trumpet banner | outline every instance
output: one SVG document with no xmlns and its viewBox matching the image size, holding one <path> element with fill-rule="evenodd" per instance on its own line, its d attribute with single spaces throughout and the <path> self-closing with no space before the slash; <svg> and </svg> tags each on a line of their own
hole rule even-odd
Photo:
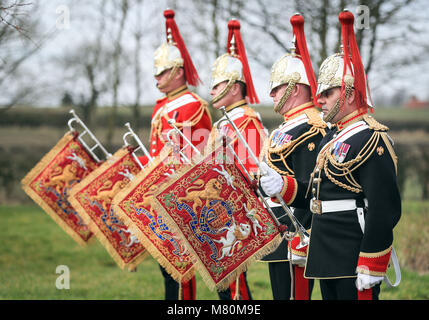
<svg viewBox="0 0 429 320">
<path fill-rule="evenodd" d="M 75 134 L 69 132 L 64 135 L 62 139 L 51 149 L 21 181 L 23 190 L 49 215 L 56 223 L 80 245 L 86 245 L 93 235 L 88 226 L 79 214 L 68 201 L 68 196 L 72 187 L 76 185 L 98 167 L 97 163 L 87 152 L 77 139 Z"/>
<path fill-rule="evenodd" d="M 132 153 L 133 149 L 122 148 L 78 184 L 73 187 L 70 192 L 69 201 L 82 217 L 96 237 L 109 253 L 120 268 L 132 270 L 145 258 L 147 252 L 141 243 L 118 216 L 111 204 L 113 197 L 126 187 L 141 170 L 139 165 L 133 157 Z"/>
<path fill-rule="evenodd" d="M 157 157 L 142 171 L 133 180 L 126 188 L 118 193 L 113 200 L 114 205 L 119 216 L 143 244 L 147 250 L 170 275 L 177 281 L 188 280 L 194 275 L 194 269 L 189 253 L 180 237 L 175 233 L 165 224 L 164 217 L 156 210 L 152 207 L 154 194 L 162 189 L 162 185 L 169 180 L 172 174 L 182 166 L 179 161 L 172 161 L 171 150 L 168 146 L 162 150 L 161 154 Z"/>
<path fill-rule="evenodd" d="M 183 238 L 195 262 L 196 267 L 210 289 L 224 290 L 232 283 L 241 272 L 245 271 L 251 262 L 262 257 L 275 249 L 281 241 L 281 237 L 273 219 L 266 210 L 233 160 L 232 156 L 220 147 L 208 153 L 192 167 L 183 168 L 177 175 L 175 179 L 169 182 L 155 197 L 155 209 L 166 217 L 168 225 Z"/>
</svg>

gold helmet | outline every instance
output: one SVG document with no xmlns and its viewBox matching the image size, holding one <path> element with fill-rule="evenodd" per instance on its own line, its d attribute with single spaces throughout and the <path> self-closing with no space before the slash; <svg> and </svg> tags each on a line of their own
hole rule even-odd
<svg viewBox="0 0 429 320">
<path fill-rule="evenodd" d="M 158 47 L 154 53 L 154 75 L 156 76 L 167 70 L 171 69 L 173 70 L 170 76 L 170 80 L 173 77 L 178 68 L 184 67 L 186 81 L 191 85 L 196 86 L 199 81 L 199 77 L 181 36 L 174 18 L 175 14 L 173 10 L 168 9 L 163 12 L 166 19 L 166 28 L 167 42 Z"/>
<path fill-rule="evenodd" d="M 172 30 L 168 29 L 168 42 L 163 44 L 159 47 L 158 47 L 154 53 L 154 75 L 157 76 L 166 70 L 174 68 L 184 67 L 184 62 L 179 50 L 174 44 L 172 40 L 171 31 Z"/>
<path fill-rule="evenodd" d="M 223 98 L 232 86 L 232 85 L 238 81 L 245 83 L 247 88 L 247 96 L 250 103 L 259 103 L 259 101 L 255 91 L 245 51 L 244 44 L 241 37 L 240 28 L 240 22 L 236 20 L 229 20 L 228 25 L 229 33 L 228 31 L 227 52 L 216 59 L 212 67 L 212 77 L 211 86 L 212 88 L 218 84 L 227 81 L 227 86 L 219 94 L 212 99 L 212 104 Z"/>
<path fill-rule="evenodd" d="M 320 68 L 319 73 L 317 92 L 317 96 L 329 89 L 336 87 L 341 87 L 341 95 L 335 105 L 331 110 L 324 118 L 325 122 L 330 122 L 340 110 L 345 100 L 354 88 L 356 95 L 356 101 L 358 108 L 366 111 L 368 107 L 373 107 L 369 89 L 368 82 L 361 59 L 355 36 L 353 27 L 354 21 L 354 15 L 346 9 L 338 15 L 341 25 L 342 43 L 341 52 L 330 56 L 324 60 Z"/>
<path fill-rule="evenodd" d="M 343 77 L 344 65 L 344 52 L 342 44 L 340 52 L 332 55 L 325 59 L 322 63 L 319 72 L 317 91 L 316 95 L 319 95 L 323 92 L 329 89 L 336 87 L 341 87 L 344 79 L 344 84 L 352 87 L 354 86 L 353 65 L 351 67 L 347 67 L 346 72 Z M 367 78 L 364 72 L 366 91 L 367 103 L 369 107 L 374 107 L 370 98 Z"/>
<path fill-rule="evenodd" d="M 233 50 L 231 50 L 232 54 L 227 53 L 222 55 L 216 59 L 212 67 L 212 71 L 211 88 L 215 87 L 219 83 L 226 81 L 234 83 L 238 81 L 245 83 L 245 79 L 244 79 L 241 61 L 238 58 Z"/>
<path fill-rule="evenodd" d="M 304 31 L 304 18 L 299 14 L 295 14 L 290 19 L 293 29 L 294 38 L 291 53 L 285 54 L 273 64 L 270 77 L 270 92 L 277 87 L 281 85 L 288 84 L 284 94 L 278 103 L 274 107 L 274 112 L 280 112 L 296 84 L 303 84 L 310 87 L 313 97 L 315 97 L 316 79 L 312 68 L 310 59 L 307 48 Z"/>
</svg>

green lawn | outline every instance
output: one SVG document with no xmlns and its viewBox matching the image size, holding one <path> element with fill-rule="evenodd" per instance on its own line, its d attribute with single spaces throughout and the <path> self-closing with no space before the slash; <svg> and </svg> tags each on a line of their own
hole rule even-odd
<svg viewBox="0 0 429 320">
<path fill-rule="evenodd" d="M 86 248 L 80 247 L 46 214 L 36 206 L 0 206 L 0 299 L 163 299 L 164 292 L 161 273 L 155 260 L 149 257 L 141 264 L 136 272 L 130 272 L 119 269 L 103 247 L 96 241 Z M 402 266 L 402 282 L 399 288 L 389 289 L 382 285 L 381 299 L 429 299 L 429 279 L 427 259 L 419 256 L 428 256 L 427 243 L 428 236 L 429 202 L 405 202 L 403 217 L 395 230 L 396 238 L 395 243 Z M 267 266 L 265 263 L 254 263 L 248 271 L 248 277 L 253 297 L 260 300 L 272 299 Z M 70 290 L 60 290 L 56 288 L 56 268 L 60 265 L 67 265 L 70 271 Z M 218 299 L 216 293 L 209 290 L 197 273 L 197 299 Z M 313 299 L 321 299 L 318 282 L 316 282 Z M 417 244 L 417 248 L 411 248 L 411 244 Z M 409 266 L 417 270 L 413 272 Z"/>
</svg>

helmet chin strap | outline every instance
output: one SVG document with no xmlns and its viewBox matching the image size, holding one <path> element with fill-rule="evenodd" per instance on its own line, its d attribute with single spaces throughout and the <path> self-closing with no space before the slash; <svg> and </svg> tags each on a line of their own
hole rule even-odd
<svg viewBox="0 0 429 320">
<path fill-rule="evenodd" d="M 277 105 L 274 106 L 274 111 L 279 114 L 281 110 L 286 102 L 289 98 L 292 93 L 293 90 L 298 82 L 300 81 L 301 77 L 299 73 L 297 72 L 293 72 L 295 73 L 292 73 L 290 77 L 291 77 L 286 88 L 285 92 L 280 100 Z"/>
<path fill-rule="evenodd" d="M 334 106 L 323 118 L 324 121 L 327 122 L 331 122 L 333 119 L 338 113 L 340 109 L 341 101 L 341 100 L 342 99 L 338 98 Z"/>
<path fill-rule="evenodd" d="M 323 120 L 326 122 L 331 122 L 338 113 L 343 105 L 344 105 L 345 100 L 349 97 L 353 88 L 353 82 L 346 78 L 344 99 L 343 100 L 340 96 L 337 100 L 335 104 L 331 110 L 324 116 Z"/>
<path fill-rule="evenodd" d="M 293 90 L 296 85 L 296 82 L 292 81 L 290 81 L 287 86 L 285 92 L 278 103 L 274 106 L 274 110 L 276 113 L 280 113 L 281 110 L 286 102 L 289 98 Z"/>
<path fill-rule="evenodd" d="M 229 91 L 234 83 L 235 83 L 235 81 L 234 79 L 230 79 L 227 84 L 224 88 L 219 94 L 212 98 L 211 103 L 214 104 L 221 100 Z"/>
</svg>

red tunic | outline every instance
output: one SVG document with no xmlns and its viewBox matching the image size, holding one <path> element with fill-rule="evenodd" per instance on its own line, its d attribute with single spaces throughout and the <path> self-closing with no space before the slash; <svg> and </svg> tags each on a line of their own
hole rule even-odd
<svg viewBox="0 0 429 320">
<path fill-rule="evenodd" d="M 259 159 L 265 140 L 267 136 L 267 131 L 264 127 L 260 118 L 259 114 L 246 104 L 244 100 L 242 100 L 226 108 L 228 115 L 233 121 L 255 156 Z M 226 118 L 223 117 L 215 123 L 213 127 L 211 140 L 214 138 L 216 127 L 222 132 L 226 133 L 228 137 L 232 138 L 232 143 L 235 151 L 249 173 L 257 174 L 258 168 L 246 148 L 235 133 L 231 125 L 226 121 L 222 121 Z"/>
<path fill-rule="evenodd" d="M 183 86 L 163 98 L 158 100 L 154 108 L 152 116 L 149 154 L 153 157 L 158 156 L 165 145 L 168 142 L 167 133 L 174 128 L 168 121 L 175 118 L 175 124 L 194 145 L 201 151 L 205 147 L 211 128 L 211 117 L 207 106 L 207 102 L 194 93 L 190 92 L 186 86 Z M 180 146 L 183 146 L 183 142 L 180 138 Z M 147 158 L 142 161 L 147 162 Z M 186 151 L 190 151 L 189 147 Z"/>
</svg>

